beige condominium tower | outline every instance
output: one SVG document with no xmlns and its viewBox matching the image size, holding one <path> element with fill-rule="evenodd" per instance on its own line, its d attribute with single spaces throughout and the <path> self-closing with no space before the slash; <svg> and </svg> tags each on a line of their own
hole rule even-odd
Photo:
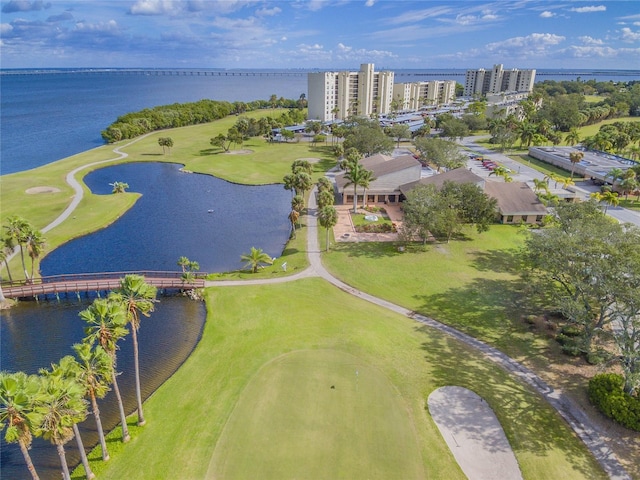
<svg viewBox="0 0 640 480">
<path fill-rule="evenodd" d="M 308 73 L 308 118 L 325 122 L 335 120 L 344 119 L 351 115 L 366 116 L 377 114 L 383 115 L 390 112 L 393 93 L 394 72 L 388 71 L 375 72 L 373 64 L 362 64 L 359 71 L 321 72 Z"/>
<path fill-rule="evenodd" d="M 471 70 L 467 70 L 465 80 L 464 91 L 464 95 L 470 97 L 476 95 L 495 94 L 503 92 L 531 92 L 534 85 L 536 70 L 520 70 L 516 69 L 504 70 L 502 64 L 495 64 L 492 70 L 488 71 L 484 69 Z"/>
</svg>

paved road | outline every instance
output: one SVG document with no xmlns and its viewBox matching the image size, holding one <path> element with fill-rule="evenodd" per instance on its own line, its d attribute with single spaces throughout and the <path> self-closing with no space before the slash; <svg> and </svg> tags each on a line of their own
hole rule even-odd
<svg viewBox="0 0 640 480">
<path fill-rule="evenodd" d="M 466 137 L 459 143 L 463 146 L 481 155 L 486 158 L 499 162 L 513 171 L 513 180 L 523 182 L 532 182 L 533 179 L 543 179 L 545 175 L 528 166 L 515 161 L 501 153 L 490 150 L 474 142 L 479 138 L 487 138 L 485 137 Z M 607 214 L 622 223 L 630 223 L 640 227 L 640 212 L 635 211 L 618 207 L 613 208 L 609 207 L 607 210 Z M 589 181 L 575 183 L 577 185 L 570 187 L 577 192 L 582 200 L 588 199 L 590 194 L 600 190 L 599 186 L 592 185 Z M 472 171 L 480 176 L 487 177 L 489 172 L 480 166 L 479 167 L 477 162 L 470 160 L 468 164 Z"/>
<path fill-rule="evenodd" d="M 631 480 L 630 476 L 624 469 L 611 450 L 602 439 L 597 429 L 584 412 L 559 390 L 555 390 L 544 382 L 533 372 L 498 350 L 476 339 L 453 328 L 400 306 L 358 290 L 339 280 L 329 273 L 322 264 L 318 238 L 315 196 L 315 190 L 310 196 L 308 212 L 308 255 L 310 267 L 295 275 L 274 279 L 234 281 L 206 282 L 210 287 L 255 284 L 280 283 L 313 276 L 319 276 L 347 293 L 395 312 L 454 337 L 481 352 L 484 356 L 518 377 L 533 388 L 547 400 L 569 424 L 586 445 L 612 480 Z M 68 174 L 66 178 L 76 193 L 72 202 L 60 216 L 41 231 L 47 232 L 61 223 L 71 215 L 83 197 L 82 187 L 75 178 L 75 174 L 84 169 L 93 166 L 118 160 L 129 156 L 119 150 L 142 139 L 146 135 L 113 150 L 117 157 L 79 167 Z"/>
</svg>

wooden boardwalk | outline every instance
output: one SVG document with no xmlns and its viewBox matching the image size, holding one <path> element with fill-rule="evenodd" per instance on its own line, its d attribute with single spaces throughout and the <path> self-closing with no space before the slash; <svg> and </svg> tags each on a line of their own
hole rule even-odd
<svg viewBox="0 0 640 480">
<path fill-rule="evenodd" d="M 110 272 L 51 276 L 34 279 L 33 283 L 15 282 L 2 284 L 2 290 L 5 298 L 35 298 L 39 295 L 55 295 L 72 293 L 91 292 L 111 291 L 119 287 L 121 279 L 126 275 L 135 274 L 144 276 L 147 283 L 161 289 L 191 289 L 205 287 L 204 274 L 200 274 L 191 282 L 183 281 L 181 272 L 141 271 L 139 272 Z"/>
</svg>

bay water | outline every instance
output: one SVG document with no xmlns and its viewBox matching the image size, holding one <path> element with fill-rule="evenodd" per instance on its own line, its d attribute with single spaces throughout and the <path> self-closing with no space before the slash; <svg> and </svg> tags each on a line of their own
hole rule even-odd
<svg viewBox="0 0 640 480">
<path fill-rule="evenodd" d="M 290 196 L 280 186 L 248 187 L 233 185 L 211 177 L 179 172 L 179 166 L 168 164 L 132 164 L 105 168 L 88 175 L 85 180 L 95 193 L 107 193 L 109 182 L 125 181 L 143 194 L 137 205 L 112 226 L 102 231 L 68 243 L 45 258 L 42 265 L 43 274 L 144 269 L 175 269 L 177 257 L 183 255 L 200 262 L 203 270 L 221 271 L 239 268 L 239 254 L 255 246 L 274 256 L 279 256 L 288 233 L 287 209 Z M 154 71 L 130 73 L 119 71 L 62 71 L 0 72 L 0 174 L 4 175 L 34 168 L 103 144 L 100 132 L 120 115 L 153 106 L 207 99 L 244 102 L 277 96 L 296 99 L 307 92 L 306 72 L 262 72 L 270 75 L 255 75 L 247 71 L 232 75 L 167 75 Z M 71 344 L 82 339 L 82 323 L 76 315 L 89 304 L 72 299 L 39 304 L 26 302 L 14 310 L 0 313 L 0 369 L 34 373 L 71 352 Z M 157 311 L 140 332 L 144 396 L 148 396 L 177 369 L 197 343 L 205 318 L 204 305 L 181 298 L 164 298 L 158 305 Z M 536 81 L 586 79 L 623 81 L 640 80 L 640 71 L 598 72 L 589 70 L 569 72 L 540 71 Z M 37 439 L 32 450 L 42 479 L 59 478 L 59 466 L 55 448 Z M 18 447 L 1 442 L 1 478 L 29 478 Z M 451 71 L 437 70 L 396 70 L 396 82 L 406 82 L 451 79 L 463 83 L 465 69 Z M 128 360 L 131 341 L 126 339 L 119 358 L 125 397 L 133 400 L 133 385 Z M 118 419 L 109 396 L 103 404 L 107 429 L 113 428 Z M 82 425 L 89 445 L 97 442 L 90 419 Z M 68 447 L 71 465 L 79 461 L 71 442 Z M 130 248 L 123 250 L 121 241 L 124 235 Z"/>
</svg>

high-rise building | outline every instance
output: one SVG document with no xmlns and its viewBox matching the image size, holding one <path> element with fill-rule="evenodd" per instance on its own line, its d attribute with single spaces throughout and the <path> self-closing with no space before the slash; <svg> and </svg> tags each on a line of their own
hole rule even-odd
<svg viewBox="0 0 640 480">
<path fill-rule="evenodd" d="M 358 115 L 369 116 L 373 114 L 384 114 L 389 113 L 393 96 L 393 88 L 394 72 L 388 71 L 374 72 L 374 64 L 362 64 L 360 70 L 356 72 L 345 71 L 337 72 L 317 72 L 308 74 L 308 118 L 312 120 L 329 121 L 336 119 L 343 119 L 351 115 Z"/>
<path fill-rule="evenodd" d="M 497 64 L 489 71 L 483 69 L 471 70 L 467 70 L 465 79 L 464 92 L 464 96 L 483 95 L 488 93 L 495 94 L 503 92 L 531 92 L 534 85 L 536 70 L 520 70 L 516 69 L 504 70 L 502 64 Z"/>
<path fill-rule="evenodd" d="M 426 106 L 436 106 L 449 103 L 455 100 L 455 93 L 456 81 L 452 80 L 444 81 L 435 80 L 424 82 L 402 83 L 395 84 L 393 88 L 393 106 L 400 110 L 411 110 L 415 111 Z"/>
</svg>

